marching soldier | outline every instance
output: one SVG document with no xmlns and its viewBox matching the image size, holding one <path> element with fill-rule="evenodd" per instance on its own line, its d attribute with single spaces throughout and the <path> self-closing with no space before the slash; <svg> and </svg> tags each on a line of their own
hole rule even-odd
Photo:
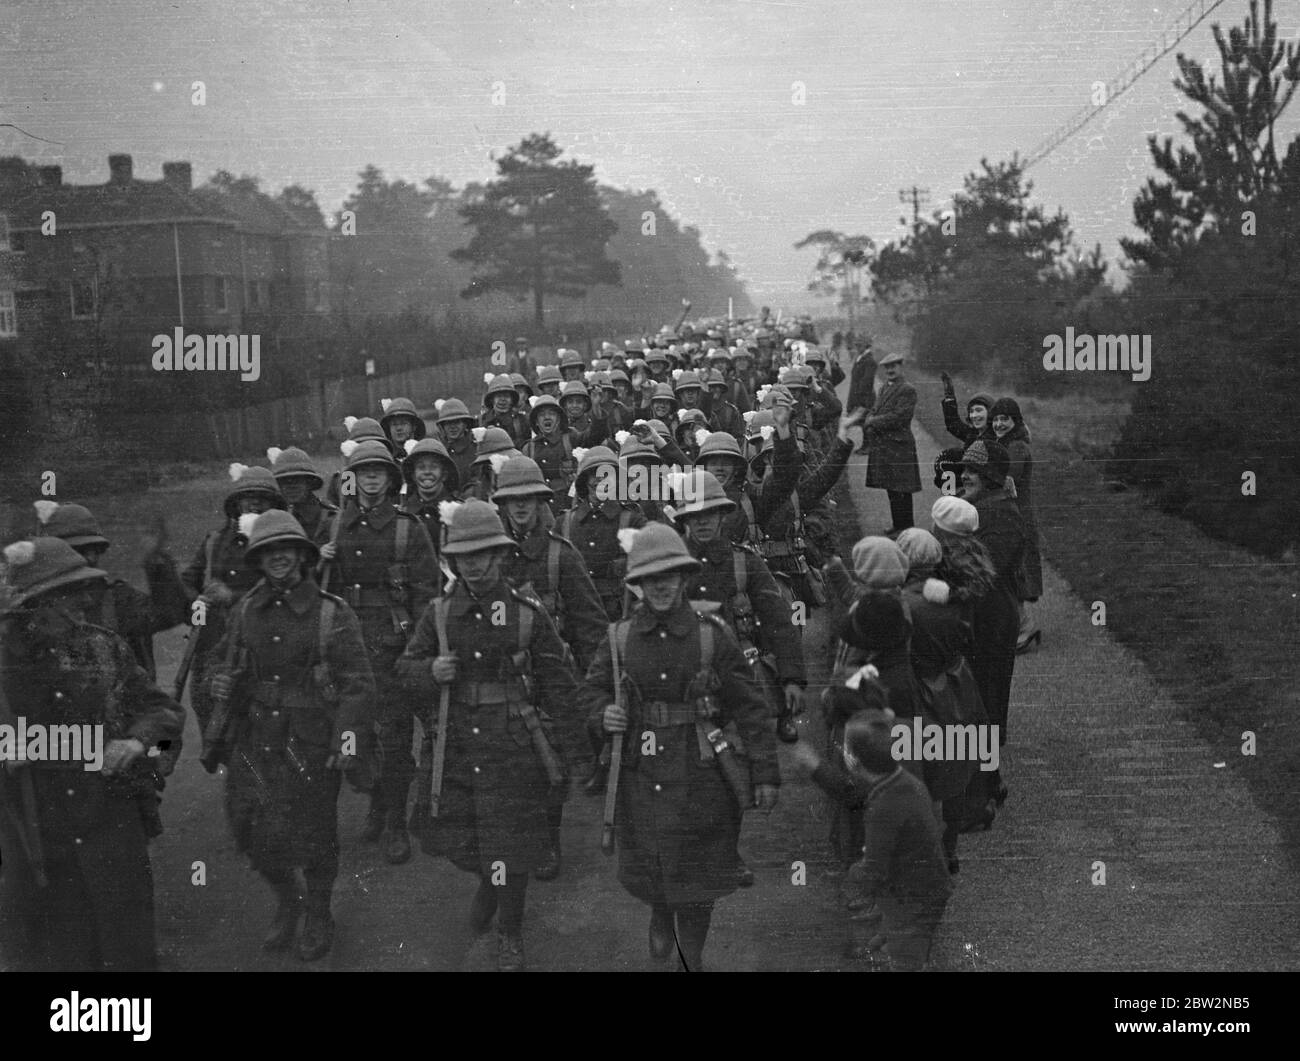
<svg viewBox="0 0 1300 1061">
<path fill-rule="evenodd" d="M 706 471 L 696 469 L 676 493 L 689 486 L 683 500 L 674 500 L 669 513 L 681 527 L 688 549 L 701 566 L 687 583 L 689 599 L 717 602 L 720 615 L 739 640 L 761 692 L 771 690 L 777 719 L 777 736 L 791 744 L 799 739 L 793 716 L 802 712 L 802 691 L 807 682 L 799 627 L 793 622 L 793 611 L 762 558 L 756 552 L 729 541 L 723 532 L 725 515 L 734 509 L 734 502 L 727 498 L 718 481 Z"/>
<path fill-rule="evenodd" d="M 416 442 L 409 442 L 406 456 L 402 463 L 402 471 L 408 487 L 401 510 L 415 516 L 423 525 L 436 552 L 441 538 L 440 503 L 457 498 L 460 485 L 457 467 L 442 443 L 436 439 L 426 438 Z"/>
<path fill-rule="evenodd" d="M 749 411 L 753 408 L 752 392 L 735 372 L 732 360 L 741 352 L 740 348 L 729 350 L 724 347 L 718 347 L 708 354 L 706 362 L 711 374 L 716 371 L 723 381 L 723 399 L 733 405 L 742 414 Z M 713 385 L 710 381 L 707 385 L 712 393 Z"/>
<path fill-rule="evenodd" d="M 221 527 L 208 534 L 190 563 L 181 571 L 180 579 L 191 601 L 202 601 L 205 620 L 188 635 L 197 639 L 191 678 L 191 702 L 202 734 L 205 730 L 212 712 L 208 678 L 215 657 L 213 651 L 224 635 L 226 618 L 236 601 L 258 581 L 258 575 L 243 562 L 248 537 L 239 528 L 240 517 L 260 514 L 272 508 L 283 510 L 288 506 L 269 469 L 233 464 L 229 468 L 233 484 L 223 503 L 224 522 Z M 179 741 L 170 752 L 173 758 L 179 754 Z"/>
<path fill-rule="evenodd" d="M 561 403 L 565 412 L 574 445 L 587 448 L 604 443 L 609 436 L 608 420 L 604 414 L 594 410 L 592 398 L 585 384 L 576 380 L 564 383 L 561 393 Z"/>
<path fill-rule="evenodd" d="M 504 575 L 517 587 L 531 591 L 554 621 L 560 636 L 570 646 L 579 673 L 585 673 L 605 632 L 605 609 L 588 573 L 582 556 L 572 544 L 553 530 L 548 530 L 541 519 L 550 490 L 536 462 L 522 456 L 508 460 L 500 470 L 492 500 L 505 514 L 504 524 L 516 549 L 504 562 Z M 561 827 L 565 792 L 561 790 L 550 807 L 551 845 L 533 873 L 538 879 L 548 881 L 558 876 L 561 866 Z"/>
<path fill-rule="evenodd" d="M 745 426 L 741 410 L 728 399 L 728 381 L 716 370 L 710 370 L 704 380 L 709 393 L 709 425 L 711 430 L 725 432 L 732 435 L 738 442 L 743 439 Z"/>
<path fill-rule="evenodd" d="M 358 618 L 342 599 L 321 591 L 310 573 L 320 550 L 291 515 L 273 510 L 257 518 L 243 559 L 262 579 L 238 604 L 217 653 L 226 663 L 212 674 L 212 700 L 222 706 L 205 734 L 203 764 L 212 773 L 221 762 L 227 764 L 225 809 L 238 849 L 273 888 L 278 905 L 263 949 L 277 953 L 293 945 L 299 919 L 306 913 L 296 955 L 307 963 L 325 956 L 333 942 L 331 898 L 339 860 L 337 805 L 342 775 L 356 756 L 369 752 L 367 737 L 375 688 Z"/>
<path fill-rule="evenodd" d="M 520 373 L 511 373 L 511 382 L 519 398 L 519 407 L 526 407 L 529 400 L 534 393 L 532 385 L 524 375 Z"/>
<path fill-rule="evenodd" d="M 754 482 L 746 480 L 749 465 L 735 439 L 729 434 L 718 432 L 711 433 L 700 446 L 697 463 L 716 478 L 735 507 L 726 517 L 724 525 L 730 541 L 755 544 L 762 540 L 762 525 L 788 498 L 798 479 L 800 460 L 794 435 L 789 423 L 789 408 L 774 408 L 772 429 L 763 445 L 771 439 L 771 471 Z"/>
<path fill-rule="evenodd" d="M 768 813 L 776 804 L 780 781 L 767 707 L 753 683 L 749 667 L 733 635 L 716 615 L 698 614 L 687 601 L 688 582 L 700 565 L 674 530 L 658 523 L 630 533 L 627 581 L 642 597 L 629 618 L 611 625 L 585 681 L 581 697 L 592 727 L 615 736 L 614 748 L 622 748 L 620 783 L 614 795 L 620 884 L 651 907 L 649 947 L 652 960 L 664 961 L 676 943 L 687 970 L 699 970 L 715 901 L 737 889 L 736 852 L 744 810 L 756 806 Z"/>
<path fill-rule="evenodd" d="M 488 502 L 495 488 L 496 473 L 510 456 L 519 456 L 520 452 L 507 432 L 500 428 L 480 428 L 482 435 L 476 438 L 477 452 L 471 468 L 471 479 L 467 484 L 462 481 L 461 497 L 467 501 L 471 496 Z"/>
<path fill-rule="evenodd" d="M 103 585 L 104 593 L 94 594 L 85 621 L 112 631 L 126 642 L 151 682 L 157 680 L 153 643 L 154 635 L 188 621 L 188 601 L 177 577 L 175 563 L 163 550 L 164 541 L 153 536 L 150 550 L 144 559 L 144 569 L 150 592 L 144 594 L 123 580 L 110 578 Z M 98 522 L 89 510 L 80 505 L 38 501 L 35 505 L 44 536 L 59 538 L 67 543 L 95 569 L 112 543 L 100 532 Z M 92 581 L 91 590 L 98 589 L 100 584 Z"/>
<path fill-rule="evenodd" d="M 154 789 L 147 753 L 152 746 L 180 739 L 184 710 L 150 682 L 121 637 L 85 621 L 92 586 L 105 584 L 106 572 L 92 567 L 66 541 L 44 537 L 5 548 L 6 582 L 0 634 L 0 723 L 13 732 L 19 718 L 32 727 L 102 727 L 101 769 L 86 769 L 98 755 L 86 747 L 60 749 L 62 757 L 0 763 L 0 960 L 8 968 L 63 973 L 89 971 L 154 971 L 156 963 L 152 875 L 140 802 L 144 794 L 152 801 Z"/>
<path fill-rule="evenodd" d="M 564 384 L 575 381 L 581 381 L 586 367 L 581 355 L 574 349 L 561 348 L 557 353 L 559 357 L 558 365 L 562 381 L 562 394 Z"/>
<path fill-rule="evenodd" d="M 484 376 L 488 388 L 484 398 L 484 408 L 479 419 L 479 427 L 500 427 L 510 435 L 517 447 L 527 441 L 531 433 L 527 417 L 518 411 L 520 396 L 511 377 L 505 374 L 493 375 L 489 373 Z"/>
<path fill-rule="evenodd" d="M 463 401 L 457 399 L 440 399 L 435 402 L 438 430 L 449 455 L 457 467 L 459 481 L 465 483 L 471 480 L 471 470 L 476 454 L 476 443 L 471 431 L 476 422 Z"/>
<path fill-rule="evenodd" d="M 413 401 L 405 397 L 393 399 L 384 399 L 381 403 L 383 410 L 380 423 L 386 437 L 389 441 L 395 457 L 400 457 L 408 440 L 419 440 L 425 437 L 427 430 L 425 422 L 419 414 Z"/>
<path fill-rule="evenodd" d="M 394 499 L 401 481 L 401 472 L 385 446 L 371 442 L 354 447 L 348 455 L 346 470 L 355 486 L 355 498 L 342 511 L 337 539 L 321 547 L 321 558 L 331 564 L 335 585 L 358 617 L 377 690 L 379 708 L 375 718 L 378 770 L 362 839 L 371 842 L 384 836 L 384 858 L 393 865 L 407 861 L 411 855 L 406 818 L 408 793 L 415 764 L 411 755 L 415 715 L 393 678 L 393 665 L 405 646 L 413 621 L 435 595 L 440 577 L 432 544 L 417 517 L 396 508 Z"/>
<path fill-rule="evenodd" d="M 369 417 L 346 416 L 343 422 L 349 436 L 340 445 L 340 452 L 345 456 L 357 445 L 364 442 L 379 442 L 397 459 L 403 452 L 400 447 L 396 446 L 376 419 Z M 341 507 L 341 473 L 337 471 L 332 474 L 326 492 L 326 498 L 330 504 Z"/>
<path fill-rule="evenodd" d="M 551 492 L 551 508 L 557 515 L 568 508 L 571 500 L 569 490 L 576 474 L 576 463 L 573 452 L 577 444 L 569 427 L 567 416 L 560 402 L 547 394 L 533 398 L 528 420 L 534 433 L 532 438 L 520 448 L 523 455 L 537 463 Z"/>
<path fill-rule="evenodd" d="M 299 523 L 309 538 L 318 544 L 327 540 L 338 506 L 322 500 L 314 493 L 325 484 L 307 453 L 296 447 L 281 449 L 273 447 L 267 451 L 272 473 L 288 505 L 288 510 Z"/>
<path fill-rule="evenodd" d="M 564 782 L 561 754 L 555 746 L 579 726 L 576 679 L 564 646 L 541 603 L 507 583 L 503 572 L 514 547 L 492 504 L 473 499 L 450 508 L 443 553 L 458 576 L 422 615 L 395 672 L 412 694 L 425 700 L 432 693 L 439 703 L 437 720 L 427 717 L 413 824 L 424 850 L 480 877 L 470 912 L 471 928 L 481 936 L 498 914 L 498 969 L 509 972 L 524 969 L 523 920 L 528 877 L 551 844 L 547 808 Z M 571 732 L 554 734 L 552 718 Z"/>
<path fill-rule="evenodd" d="M 561 386 L 564 381 L 557 365 L 540 366 L 537 371 L 535 388 L 536 396 L 550 395 L 558 400 Z"/>
<path fill-rule="evenodd" d="M 618 619 L 623 613 L 625 554 L 618 542 L 618 531 L 643 526 L 647 520 L 636 504 L 622 499 L 619 494 L 619 462 L 614 453 L 606 447 L 595 447 L 584 452 L 578 450 L 579 464 L 575 488 L 578 501 L 557 522 L 556 533 L 571 543 L 579 552 L 609 620 Z"/>
</svg>

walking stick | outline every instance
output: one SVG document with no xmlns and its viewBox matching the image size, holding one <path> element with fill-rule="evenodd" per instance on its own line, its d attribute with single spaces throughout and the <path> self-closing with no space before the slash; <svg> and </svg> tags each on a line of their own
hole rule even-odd
<svg viewBox="0 0 1300 1061">
<path fill-rule="evenodd" d="M 615 822 L 617 794 L 621 771 L 624 735 L 622 732 L 611 734 L 610 764 L 606 790 L 601 845 L 602 852 L 607 856 L 613 854 L 615 847 Z M 609 635 L 615 704 L 622 707 L 622 687 L 617 639 L 618 622 L 609 626 Z"/>
<path fill-rule="evenodd" d="M 430 818 L 438 818 L 440 799 L 445 763 L 447 733 L 449 717 L 450 685 L 443 684 L 440 691 L 439 718 L 434 742 L 430 798 Z M 445 597 L 434 601 L 436 631 L 439 639 L 440 651 L 449 655 L 449 644 L 447 638 Z"/>
</svg>

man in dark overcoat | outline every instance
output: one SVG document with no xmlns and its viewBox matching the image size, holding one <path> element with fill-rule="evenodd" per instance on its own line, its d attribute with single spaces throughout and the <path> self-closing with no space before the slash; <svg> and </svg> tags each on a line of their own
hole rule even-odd
<svg viewBox="0 0 1300 1061">
<path fill-rule="evenodd" d="M 863 425 L 868 460 L 866 487 L 886 490 L 889 501 L 892 524 L 886 535 L 896 533 L 913 525 L 913 504 L 911 495 L 921 491 L 916 444 L 910 427 L 917 400 L 916 390 L 903 378 L 902 370 L 903 354 L 895 352 L 882 357 L 880 364 L 885 372 L 885 381 Z"/>
<path fill-rule="evenodd" d="M 84 621 L 95 589 L 103 590 L 107 573 L 89 565 L 66 541 L 46 536 L 5 548 L 6 577 L 0 614 L 0 723 L 6 736 L 0 782 L 0 967 L 41 971 L 154 971 L 156 959 L 152 874 L 139 798 L 154 791 L 148 752 L 161 742 L 178 740 L 183 724 L 183 708 L 151 683 L 124 640 L 112 632 Z M 56 728 L 81 734 L 80 746 L 70 743 L 50 759 Z M 43 752 L 35 753 L 31 733 L 48 734 Z"/>
</svg>

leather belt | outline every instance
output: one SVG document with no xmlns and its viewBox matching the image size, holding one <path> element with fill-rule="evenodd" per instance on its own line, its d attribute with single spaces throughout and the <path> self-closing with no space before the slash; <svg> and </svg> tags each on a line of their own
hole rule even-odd
<svg viewBox="0 0 1300 1061">
<path fill-rule="evenodd" d="M 638 717 L 642 724 L 654 727 L 666 727 L 693 724 L 699 720 L 699 714 L 695 702 L 673 702 L 657 700 L 643 703 L 638 707 Z"/>
<path fill-rule="evenodd" d="M 464 703 L 475 705 L 521 704 L 527 700 L 526 693 L 521 683 L 516 681 L 506 682 L 466 681 L 457 683 L 453 688 L 454 697 Z"/>
</svg>

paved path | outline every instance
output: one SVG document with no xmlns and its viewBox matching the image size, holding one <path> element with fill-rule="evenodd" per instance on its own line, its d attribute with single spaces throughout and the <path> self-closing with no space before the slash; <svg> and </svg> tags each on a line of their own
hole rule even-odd
<svg viewBox="0 0 1300 1061">
<path fill-rule="evenodd" d="M 1215 754 L 1184 720 L 1138 660 L 1091 622 L 1091 611 L 1045 563 L 1044 596 L 1033 608 L 1043 631 L 1042 646 L 1018 658 L 1002 767 L 1011 795 L 991 832 L 962 836 L 958 888 L 949 907 L 935 956 L 947 968 L 1061 970 L 1159 970 L 1296 969 L 1299 965 L 1300 890 L 1283 854 L 1276 829 L 1255 806 L 1244 782 L 1229 769 L 1215 767 Z M 889 523 L 885 494 L 864 487 L 865 468 L 859 463 L 848 471 L 862 526 L 876 531 Z M 940 446 L 914 422 L 924 490 L 916 499 L 917 525 L 929 528 L 929 509 L 938 495 L 929 473 Z M 1105 885 L 1093 884 L 1095 862 L 1105 863 Z"/>
</svg>

